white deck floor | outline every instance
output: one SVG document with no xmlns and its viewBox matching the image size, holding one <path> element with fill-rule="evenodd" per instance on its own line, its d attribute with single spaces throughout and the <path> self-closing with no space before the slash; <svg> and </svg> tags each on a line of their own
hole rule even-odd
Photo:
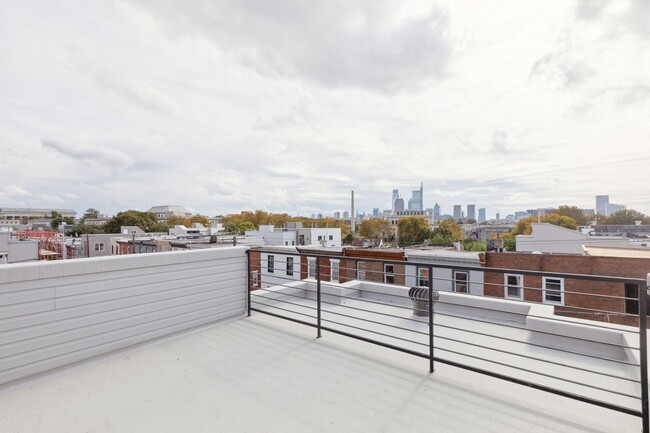
<svg viewBox="0 0 650 433">
<path fill-rule="evenodd" d="M 427 360 L 328 333 L 316 340 L 314 329 L 257 313 L 252 317 L 216 325 L 90 361 L 33 379 L 0 388 L 0 432 L 62 432 L 175 432 L 399 432 L 412 431 L 453 432 L 639 432 L 640 419 L 440 364 L 434 374 L 429 374 Z"/>
</svg>

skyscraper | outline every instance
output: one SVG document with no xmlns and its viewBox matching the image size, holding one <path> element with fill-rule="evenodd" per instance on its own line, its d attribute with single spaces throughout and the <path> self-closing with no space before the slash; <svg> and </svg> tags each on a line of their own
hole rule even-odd
<svg viewBox="0 0 650 433">
<path fill-rule="evenodd" d="M 627 207 L 624 205 L 612 203 L 607 203 L 605 211 L 606 211 L 605 215 L 608 216 L 612 215 L 612 214 L 625 209 Z"/>
<path fill-rule="evenodd" d="M 402 198 L 398 198 L 395 202 L 394 208 L 394 212 L 399 212 L 404 211 L 404 199 Z"/>
<path fill-rule="evenodd" d="M 484 222 L 487 220 L 486 217 L 486 209 L 484 208 L 479 208 L 478 213 L 478 220 L 477 220 L 479 224 Z"/>
<path fill-rule="evenodd" d="M 392 193 L 392 205 L 391 209 L 392 209 L 394 213 L 396 209 L 395 205 L 396 201 L 399 197 L 399 191 L 396 189 L 394 189 Z"/>
<path fill-rule="evenodd" d="M 454 220 L 459 221 L 462 217 L 462 213 L 461 215 L 462 210 L 462 206 L 460 205 L 454 205 L 453 210 L 453 216 Z"/>
<path fill-rule="evenodd" d="M 597 214 L 606 215 L 607 215 L 607 205 L 609 202 L 609 196 L 607 195 L 596 195 L 595 197 L 596 201 L 596 205 L 595 210 Z"/>
<path fill-rule="evenodd" d="M 412 197 L 408 203 L 408 210 L 424 211 L 423 196 L 423 183 L 421 183 L 420 189 L 412 191 Z"/>
<path fill-rule="evenodd" d="M 439 217 L 441 213 L 441 209 L 439 204 L 437 203 L 435 203 L 434 208 L 433 215 L 434 213 L 434 217 L 436 220 L 438 216 Z"/>
<path fill-rule="evenodd" d="M 473 204 L 468 204 L 467 207 L 467 218 L 470 219 L 476 219 L 475 205 Z"/>
</svg>

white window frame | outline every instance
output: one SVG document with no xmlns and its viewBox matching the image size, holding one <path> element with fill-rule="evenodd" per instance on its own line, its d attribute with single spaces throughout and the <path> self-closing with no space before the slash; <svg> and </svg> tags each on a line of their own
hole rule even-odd
<svg viewBox="0 0 650 433">
<path fill-rule="evenodd" d="M 543 303 L 547 304 L 556 305 L 564 305 L 564 278 L 552 277 L 542 277 L 542 299 Z M 551 280 L 559 281 L 560 285 L 560 290 L 559 288 L 560 296 L 560 301 L 547 300 L 547 291 L 551 292 L 557 292 L 556 288 L 552 290 L 547 289 L 547 282 Z"/>
<path fill-rule="evenodd" d="M 524 276 L 521 274 L 504 274 L 504 298 L 508 299 L 519 300 L 523 300 L 523 286 Z M 511 296 L 509 292 L 509 288 L 517 288 L 519 295 L 517 296 Z M 510 284 L 508 280 L 510 276 L 517 279 L 517 284 Z"/>
<path fill-rule="evenodd" d="M 340 260 L 335 260 L 331 259 L 330 262 L 330 281 L 333 282 L 337 282 L 337 284 L 340 280 Z"/>
<path fill-rule="evenodd" d="M 384 283 L 389 284 L 395 284 L 395 265 L 393 264 L 384 264 Z M 390 272 L 388 268 L 388 267 L 390 267 Z"/>
<path fill-rule="evenodd" d="M 103 242 L 98 242 L 94 243 L 94 251 L 97 252 L 103 252 L 105 249 L 105 243 Z"/>
<path fill-rule="evenodd" d="M 417 270 L 417 278 L 418 286 L 428 287 L 429 285 L 429 280 L 428 276 L 423 276 L 421 275 L 421 271 L 429 271 L 429 267 L 418 267 Z"/>
<path fill-rule="evenodd" d="M 286 262 L 286 275 L 289 276 L 293 276 L 294 274 L 294 258 L 292 257 L 287 257 Z"/>
<path fill-rule="evenodd" d="M 308 273 L 307 277 L 310 278 L 316 278 L 316 259 L 314 258 L 308 258 Z"/>
<path fill-rule="evenodd" d="M 452 291 L 454 292 L 461 293 L 465 293 L 469 294 L 470 292 L 470 288 L 469 283 L 470 275 L 469 271 L 457 270 L 453 270 L 452 273 Z M 464 283 L 465 285 L 465 291 L 458 292 L 457 287 L 458 282 L 457 275 L 457 274 L 465 274 L 467 277 Z"/>
<path fill-rule="evenodd" d="M 270 273 L 274 273 L 274 255 L 268 255 L 267 258 L 267 272 Z"/>
<path fill-rule="evenodd" d="M 357 273 L 357 280 L 365 281 L 366 271 L 365 266 L 366 262 L 361 261 L 357 261 L 356 263 Z M 364 267 L 363 269 L 361 268 Z"/>
<path fill-rule="evenodd" d="M 252 271 L 252 286 L 255 287 L 259 287 L 259 275 L 258 271 Z"/>
</svg>

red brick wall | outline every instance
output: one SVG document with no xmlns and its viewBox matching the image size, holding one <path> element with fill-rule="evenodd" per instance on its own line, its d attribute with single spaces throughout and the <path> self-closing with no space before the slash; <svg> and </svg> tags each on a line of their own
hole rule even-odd
<svg viewBox="0 0 650 433">
<path fill-rule="evenodd" d="M 249 249 L 249 260 L 250 262 L 249 267 L 248 284 L 249 290 L 255 290 L 260 287 L 254 287 L 253 282 L 252 275 L 255 270 L 258 274 L 258 284 L 261 284 L 261 252 L 257 249 Z"/>
<path fill-rule="evenodd" d="M 486 256 L 486 267 L 491 268 L 500 268 L 511 269 L 513 274 L 518 270 L 525 270 L 555 272 L 569 274 L 582 274 L 634 278 L 645 278 L 650 269 L 650 259 L 622 258 L 556 254 L 502 253 L 488 252 Z M 564 306 L 555 306 L 555 314 L 606 321 L 637 326 L 638 321 L 636 317 L 622 316 L 615 313 L 625 313 L 625 302 L 623 298 L 625 294 L 624 283 L 602 282 L 572 279 L 564 277 Z M 485 272 L 484 295 L 504 298 L 504 272 Z M 534 302 L 542 302 L 542 277 L 525 275 L 523 279 L 523 285 L 531 289 L 524 289 L 524 300 Z M 602 311 L 586 311 L 582 309 Z M 610 295 L 619 298 L 609 298 Z"/>
<path fill-rule="evenodd" d="M 309 260 L 317 259 L 320 266 L 320 277 L 321 281 L 330 281 L 331 277 L 331 268 L 330 259 L 325 257 L 309 256 L 302 256 L 300 265 L 300 279 L 304 279 L 308 278 L 308 268 Z M 318 267 L 316 267 L 315 272 L 318 272 Z M 296 256 L 296 261 L 298 258 Z"/>
<path fill-rule="evenodd" d="M 346 257 L 355 258 L 359 260 L 345 259 L 341 259 L 341 273 L 340 281 L 344 282 L 357 279 L 357 263 L 363 262 L 365 271 L 365 281 L 379 282 L 382 283 L 385 281 L 384 262 L 364 261 L 364 259 L 369 259 L 391 261 L 407 261 L 403 251 L 395 250 L 369 249 L 347 249 L 343 251 Z M 394 267 L 394 284 L 401 285 L 405 285 L 405 265 L 397 263 L 392 263 Z"/>
</svg>

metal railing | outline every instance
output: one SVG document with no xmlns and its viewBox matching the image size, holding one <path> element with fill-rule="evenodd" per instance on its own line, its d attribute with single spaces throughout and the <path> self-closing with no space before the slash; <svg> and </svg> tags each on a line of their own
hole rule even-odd
<svg viewBox="0 0 650 433">
<path fill-rule="evenodd" d="M 650 280 L 602 276 L 412 262 L 266 249 L 248 251 L 248 315 L 257 312 L 316 328 L 317 338 L 327 331 L 427 359 L 431 374 L 437 362 L 616 411 L 640 417 L 644 433 L 649 433 L 647 331 L 648 287 Z M 428 294 L 424 319 L 415 315 L 407 291 L 410 286 L 424 286 Z M 507 282 L 506 274 L 521 276 L 521 283 L 516 286 Z M 507 298 L 508 289 L 520 289 L 520 299 Z M 434 292 L 450 293 L 434 303 Z M 629 326 L 635 320 L 637 326 Z"/>
</svg>

